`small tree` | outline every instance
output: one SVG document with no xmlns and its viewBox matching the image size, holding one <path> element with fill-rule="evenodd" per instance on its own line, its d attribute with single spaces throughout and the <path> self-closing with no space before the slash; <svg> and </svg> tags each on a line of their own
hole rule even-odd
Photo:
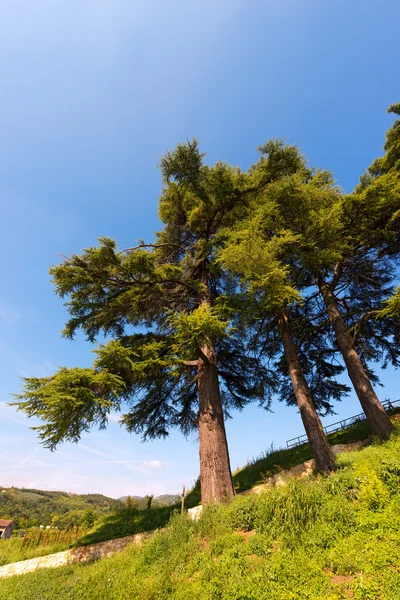
<svg viewBox="0 0 400 600">
<path fill-rule="evenodd" d="M 152 501 L 154 497 L 153 495 L 146 495 L 144 499 L 147 511 L 151 509 Z"/>
<path fill-rule="evenodd" d="M 84 527 L 91 528 L 93 527 L 96 520 L 96 517 L 94 512 L 91 508 L 87 508 L 82 517 L 81 523 Z"/>
<path fill-rule="evenodd" d="M 135 501 L 130 495 L 126 497 L 125 502 L 125 507 L 129 510 L 133 510 L 135 507 Z"/>
</svg>

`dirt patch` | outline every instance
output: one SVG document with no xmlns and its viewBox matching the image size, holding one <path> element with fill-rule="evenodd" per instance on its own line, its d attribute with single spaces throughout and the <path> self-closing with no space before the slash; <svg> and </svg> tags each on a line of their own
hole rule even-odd
<svg viewBox="0 0 400 600">
<path fill-rule="evenodd" d="M 236 531 L 235 533 L 243 538 L 243 542 L 248 544 L 248 540 L 255 535 L 256 531 L 252 530 L 253 531 L 247 531 L 239 530 L 241 531 Z"/>
<path fill-rule="evenodd" d="M 202 549 L 205 550 L 209 549 L 209 542 L 207 538 L 205 536 L 203 539 L 202 537 L 201 543 Z"/>
<path fill-rule="evenodd" d="M 332 583 L 338 585 L 348 584 L 353 582 L 355 578 L 355 575 L 342 575 L 334 574 L 328 567 L 324 569 L 323 568 L 324 573 L 329 576 L 331 584 Z"/>
<path fill-rule="evenodd" d="M 347 583 L 351 583 L 354 581 L 355 577 L 354 575 L 345 576 L 343 575 L 332 575 L 330 578 L 331 583 L 341 585 Z"/>
</svg>

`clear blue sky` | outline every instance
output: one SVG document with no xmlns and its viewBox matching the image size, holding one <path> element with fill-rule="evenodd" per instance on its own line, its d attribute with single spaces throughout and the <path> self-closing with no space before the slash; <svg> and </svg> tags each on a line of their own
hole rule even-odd
<svg viewBox="0 0 400 600">
<path fill-rule="evenodd" d="M 72 342 L 59 338 L 67 314 L 61 302 L 53 293 L 47 269 L 65 256 L 95 243 L 99 235 L 114 237 L 125 248 L 140 238 L 150 239 L 158 227 L 157 210 L 160 180 L 156 165 L 164 150 L 196 135 L 210 162 L 220 158 L 245 168 L 256 159 L 255 148 L 269 138 L 286 136 L 290 142 L 298 144 L 314 165 L 332 169 L 339 183 L 349 191 L 382 147 L 385 132 L 393 120 L 384 112 L 389 104 L 400 101 L 399 36 L 400 4 L 395 0 L 204 0 L 195 3 L 184 0 L 0 0 L 0 202 L 1 206 L 0 373 L 0 484 L 84 492 L 102 492 L 111 495 L 176 492 L 182 483 L 190 484 L 198 475 L 198 451 L 195 437 L 188 441 L 175 432 L 167 440 L 144 444 L 112 422 L 106 432 L 91 431 L 78 446 L 64 443 L 54 454 L 40 447 L 24 416 L 5 406 L 11 393 L 20 391 L 20 376 L 48 375 L 58 366 L 90 365 L 90 346 L 81 339 Z M 278 446 L 303 430 L 297 410 L 275 404 L 272 415 L 251 407 L 226 424 L 233 468 L 274 444 Z M 386 388 L 379 390 L 381 398 L 398 396 L 395 371 L 388 370 L 382 375 Z M 360 411 L 354 395 L 336 408 L 343 418 Z"/>
</svg>

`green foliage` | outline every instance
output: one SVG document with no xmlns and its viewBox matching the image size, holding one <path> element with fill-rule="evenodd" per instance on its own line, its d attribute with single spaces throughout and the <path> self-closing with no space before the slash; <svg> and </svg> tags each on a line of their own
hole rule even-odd
<svg viewBox="0 0 400 600">
<path fill-rule="evenodd" d="M 65 492 L 12 488 L 0 488 L 0 519 L 7 516 L 15 521 L 17 528 L 22 529 L 41 525 L 46 526 L 51 525 L 63 529 L 80 526 L 86 511 L 90 510 L 95 515 L 104 515 L 115 510 L 120 503 L 116 500 L 99 494 L 69 494 Z"/>
<path fill-rule="evenodd" d="M 219 254 L 219 261 L 227 268 L 234 272 L 242 274 L 249 283 L 249 291 L 252 295 L 258 292 L 264 292 L 262 296 L 262 311 L 276 311 L 290 303 L 298 301 L 301 297 L 300 293 L 291 285 L 289 277 L 289 267 L 279 260 L 284 248 L 292 245 L 297 241 L 297 237 L 290 232 L 283 230 L 277 233 L 270 239 L 266 239 L 262 232 L 269 226 L 261 214 L 253 215 L 238 228 L 234 228 L 230 233 L 226 232 L 228 241 Z"/>
<path fill-rule="evenodd" d="M 131 496 L 127 496 L 124 503 L 126 508 L 129 510 L 131 510 L 135 508 L 135 503 L 134 499 Z"/>
<path fill-rule="evenodd" d="M 77 565 L 40 571 L 24 576 L 2 580 L 0 590 L 0 600 L 27 600 L 35 596 L 44 600 L 76 598 L 80 600 L 104 599 L 122 600 L 129 597 L 145 600 L 160 598 L 211 600 L 296 600 L 302 598 L 312 600 L 343 600 L 350 598 L 361 600 L 397 600 L 400 581 L 398 566 L 400 558 L 400 474 L 397 470 L 400 444 L 399 430 L 388 443 L 377 445 L 373 444 L 357 452 L 339 456 L 340 469 L 328 477 L 316 477 L 290 482 L 287 486 L 276 488 L 259 495 L 239 497 L 229 504 L 207 506 L 197 524 L 176 513 L 172 517 L 166 530 L 158 533 L 138 547 L 133 545 L 116 555 L 88 565 Z M 362 495 L 363 480 L 361 474 L 388 487 L 387 476 L 392 482 L 387 502 L 378 511 L 364 502 Z"/>
<path fill-rule="evenodd" d="M 370 471 L 364 474 L 362 470 L 358 474 L 361 480 L 359 497 L 362 503 L 370 510 L 382 510 L 390 498 L 389 491 L 383 482 L 374 471 Z"/>
<path fill-rule="evenodd" d="M 245 218 L 223 230 L 219 261 L 222 266 L 240 278 L 241 292 L 232 303 L 240 303 L 239 325 L 249 340 L 249 347 L 255 352 L 262 352 L 265 363 L 274 365 L 278 381 L 279 399 L 291 404 L 297 403 L 289 377 L 288 367 L 280 336 L 278 323 L 284 314 L 302 369 L 318 412 L 325 415 L 332 411 L 332 400 L 339 400 L 348 393 L 348 387 L 335 379 L 344 369 L 335 359 L 336 350 L 332 346 L 326 318 L 320 315 L 321 310 L 313 292 L 318 273 L 333 267 L 346 251 L 341 215 L 342 195 L 329 172 L 310 169 L 298 149 L 279 142 L 271 142 L 264 147 L 262 157 L 249 171 L 249 201 Z"/>
<path fill-rule="evenodd" d="M 377 312 L 377 318 L 387 317 L 398 318 L 400 315 L 400 286 L 396 288 L 395 293 L 391 297 L 384 301 L 381 310 Z"/>
<path fill-rule="evenodd" d="M 276 378 L 255 352 L 248 351 L 244 334 L 237 331 L 234 323 L 239 307 L 228 306 L 227 300 L 236 284 L 217 261 L 221 231 L 243 215 L 247 201 L 248 179 L 240 170 L 220 162 L 207 166 L 195 140 L 177 146 L 173 152 L 167 152 L 160 164 L 164 185 L 160 199 L 159 212 L 164 225 L 152 243 L 139 242 L 137 246 L 122 251 L 111 238 L 101 237 L 97 245 L 72 256 L 50 270 L 57 294 L 66 300 L 69 318 L 62 334 L 71 339 L 80 330 L 93 344 L 100 337 L 107 342 L 98 344 L 95 350 L 96 357 L 92 369 L 62 368 L 49 378 L 27 378 L 17 403 L 18 408 L 43 421 L 38 428 L 43 443 L 52 449 L 65 440 L 76 442 L 91 426 L 105 427 L 111 410 L 127 409 L 121 421 L 129 432 L 141 434 L 144 439 L 167 436 L 171 427 L 177 427 L 185 434 L 196 428 L 198 407 L 196 373 L 200 360 L 204 359 L 201 346 L 209 345 L 216 354 L 221 393 L 225 409 L 242 407 L 253 400 L 268 406 Z"/>
<path fill-rule="evenodd" d="M 100 370 L 77 368 L 69 369 L 62 367 L 53 376 L 42 378 L 26 378 L 24 393 L 16 396 L 20 401 L 14 404 L 18 409 L 26 412 L 29 417 L 35 416 L 46 423 L 33 429 L 38 430 L 44 446 L 53 450 L 60 442 L 65 440 L 76 442 L 80 439 L 81 434 L 86 431 L 94 424 L 103 430 L 106 426 L 108 414 L 120 407 L 120 397 L 125 389 L 125 384 L 118 375 L 114 375 L 105 370 Z"/>
<path fill-rule="evenodd" d="M 216 309 L 212 309 L 209 305 L 205 304 L 193 310 L 190 314 L 178 313 L 171 315 L 170 321 L 176 332 L 175 337 L 175 343 L 176 351 L 183 351 L 193 356 L 201 348 L 206 345 L 215 345 L 217 342 L 225 337 L 229 337 L 229 323 L 226 321 L 221 321 L 217 313 Z"/>
<path fill-rule="evenodd" d="M 94 512 L 91 508 L 87 508 L 82 518 L 81 522 L 83 526 L 89 529 L 93 527 L 95 523 L 96 519 L 96 516 Z"/>
</svg>

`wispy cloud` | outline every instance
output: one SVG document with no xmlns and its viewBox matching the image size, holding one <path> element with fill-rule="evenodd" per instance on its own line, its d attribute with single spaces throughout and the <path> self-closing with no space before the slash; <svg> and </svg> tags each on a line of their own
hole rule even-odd
<svg viewBox="0 0 400 600">
<path fill-rule="evenodd" d="M 3 478 L 3 482 L 8 480 L 8 479 L 15 471 L 21 467 L 31 459 L 31 458 L 42 448 L 38 447 L 37 448 L 16 465 L 12 468 L 12 470 L 7 473 L 6 474 Z"/>
<path fill-rule="evenodd" d="M 107 459 L 108 464 L 121 464 L 131 468 L 131 469 L 135 471 L 140 472 L 147 474 L 151 474 L 148 470 L 141 467 L 140 464 L 143 464 L 143 461 L 127 461 L 118 459 L 103 452 L 88 446 L 80 443 L 79 447 L 84 449 L 89 452 Z"/>
<path fill-rule="evenodd" d="M 26 418 L 18 417 L 15 409 L 7 404 L 5 401 L 0 401 L 0 407 L 1 419 L 6 418 L 5 419 L 19 424 L 25 427 L 29 427 L 28 419 Z"/>
<path fill-rule="evenodd" d="M 111 413 L 108 418 L 110 420 L 108 421 L 114 422 L 119 424 L 122 416 L 123 415 L 119 413 L 115 414 Z"/>
<path fill-rule="evenodd" d="M 21 318 L 21 315 L 19 311 L 6 302 L 4 298 L 0 297 L 0 324 L 4 325 L 8 327 L 13 327 L 18 325 Z"/>
</svg>

